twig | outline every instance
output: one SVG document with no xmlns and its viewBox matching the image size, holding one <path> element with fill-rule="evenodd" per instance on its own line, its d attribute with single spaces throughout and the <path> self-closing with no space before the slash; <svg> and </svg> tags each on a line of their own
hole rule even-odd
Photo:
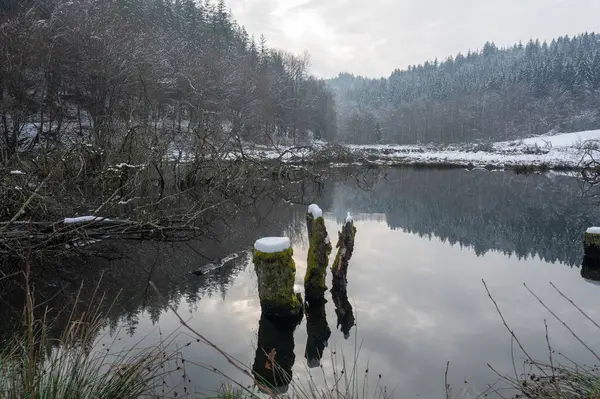
<svg viewBox="0 0 600 399">
<path fill-rule="evenodd" d="M 590 317 L 589 317 L 587 313 L 583 311 L 580 307 L 575 304 L 574 301 L 569 298 L 564 294 L 551 282 L 550 281 L 550 285 L 564 298 L 571 303 L 571 305 L 575 307 L 579 312 L 591 322 L 598 328 L 600 329 L 600 325 L 599 325 Z"/>
<path fill-rule="evenodd" d="M 523 346 L 517 337 L 514 332 L 508 325 L 497 303 L 491 294 L 484 279 L 482 279 L 483 284 L 486 290 L 489 297 L 493 303 L 505 327 L 517 343 L 522 351 L 531 362 L 533 364 L 535 364 L 534 360 L 528 353 Z M 546 375 L 544 370 L 538 366 L 539 370 Z"/>
<path fill-rule="evenodd" d="M 274 396 L 273 392 L 265 386 L 257 381 L 246 368 L 245 365 L 225 352 L 200 333 L 194 329 L 179 315 L 177 311 L 166 299 L 160 292 L 152 281 L 149 281 L 149 283 L 159 297 L 165 304 L 175 315 L 183 326 L 195 335 L 206 344 L 217 351 L 221 355 L 232 365 L 240 371 L 252 378 L 255 384 L 263 389 L 272 396 Z"/>
<path fill-rule="evenodd" d="M 600 357 L 584 342 L 579 337 L 569 326 L 550 309 L 536 294 L 532 292 L 524 282 L 525 288 L 539 301 L 542 306 L 552 314 L 555 319 L 559 321 L 584 347 L 589 350 L 597 360 L 600 361 Z"/>
</svg>

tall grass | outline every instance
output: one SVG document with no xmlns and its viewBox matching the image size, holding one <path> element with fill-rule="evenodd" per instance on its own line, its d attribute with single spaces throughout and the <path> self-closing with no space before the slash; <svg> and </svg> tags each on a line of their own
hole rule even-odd
<svg viewBox="0 0 600 399">
<path fill-rule="evenodd" d="M 106 325 L 100 307 L 105 298 L 99 298 L 96 305 L 91 305 L 84 309 L 72 308 L 66 328 L 59 338 L 52 338 L 49 333 L 52 322 L 49 318 L 49 310 L 41 311 L 42 317 L 35 317 L 38 312 L 26 277 L 26 302 L 24 312 L 24 328 L 9 341 L 4 343 L 0 355 L 0 398 L 12 399 L 35 398 L 53 399 L 122 398 L 157 397 L 169 394 L 164 388 L 165 375 L 171 372 L 168 364 L 176 360 L 177 353 L 169 354 L 164 348 L 169 345 L 167 340 L 147 348 L 141 346 L 114 353 L 112 347 L 95 349 L 94 345 L 101 331 Z"/>
<path fill-rule="evenodd" d="M 545 330 L 545 337 L 548 353 L 548 360 L 539 360 L 526 349 L 514 331 L 508 324 L 496 301 L 493 297 L 484 280 L 484 286 L 490 299 L 493 303 L 504 326 L 511 336 L 512 342 L 516 344 L 524 358 L 523 371 L 517 372 L 517 365 L 513 359 L 514 375 L 503 374 L 495 370 L 492 366 L 488 365 L 498 376 L 500 380 L 507 384 L 502 388 L 494 389 L 490 391 L 506 398 L 505 393 L 510 393 L 512 398 L 569 399 L 600 399 L 600 369 L 597 364 L 592 366 L 585 365 L 556 350 L 551 344 L 546 320 L 544 320 Z M 524 283 L 525 288 L 539 304 L 575 338 L 600 364 L 600 357 L 596 350 L 597 346 L 584 341 L 578 333 L 570 326 L 535 293 Z M 551 287 L 578 312 L 597 329 L 600 335 L 600 325 L 594 320 L 570 298 L 558 289 L 554 284 L 550 283 Z"/>
</svg>

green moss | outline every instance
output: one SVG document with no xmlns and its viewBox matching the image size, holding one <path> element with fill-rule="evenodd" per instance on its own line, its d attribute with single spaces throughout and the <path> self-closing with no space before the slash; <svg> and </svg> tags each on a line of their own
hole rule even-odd
<svg viewBox="0 0 600 399">
<path fill-rule="evenodd" d="M 585 234 L 584 232 L 584 245 L 587 247 L 591 246 L 593 247 L 600 248 L 600 234 L 595 234 L 586 232 Z"/>
<path fill-rule="evenodd" d="M 307 264 L 307 269 L 305 277 L 305 291 L 307 300 L 314 299 L 322 296 L 326 290 L 326 271 L 329 260 L 329 256 L 332 250 L 331 244 L 326 240 L 328 237 L 323 216 L 313 220 L 312 216 L 307 216 L 307 223 L 310 223 L 308 227 L 310 234 L 309 246 Z"/>
<path fill-rule="evenodd" d="M 347 269 L 348 263 L 352 255 L 354 247 L 354 243 L 355 237 L 357 230 L 352 222 L 351 227 L 350 234 L 347 233 L 347 228 L 345 225 L 342 231 L 338 232 L 338 242 L 336 246 L 338 249 L 337 253 L 331 268 L 332 272 L 341 272 L 345 278 L 345 276 Z M 341 270 L 340 267 L 340 262 L 341 264 Z"/>
<path fill-rule="evenodd" d="M 278 262 L 291 263 L 291 266 L 295 272 L 295 264 L 293 261 L 293 248 L 288 249 L 280 252 L 274 253 L 266 253 L 259 251 L 255 249 L 253 251 L 253 258 L 255 262 L 258 261 L 265 263 L 273 263 Z"/>
<path fill-rule="evenodd" d="M 293 249 L 289 249 L 276 253 L 266 253 L 256 250 L 253 253 L 253 261 L 257 275 L 258 283 L 258 288 L 261 305 L 264 313 L 276 316 L 286 316 L 299 314 L 302 310 L 302 304 L 293 290 L 295 279 L 295 263 L 293 259 Z"/>
</svg>

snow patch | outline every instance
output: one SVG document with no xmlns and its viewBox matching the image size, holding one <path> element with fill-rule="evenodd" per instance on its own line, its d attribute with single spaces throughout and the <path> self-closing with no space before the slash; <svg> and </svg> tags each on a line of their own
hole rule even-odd
<svg viewBox="0 0 600 399">
<path fill-rule="evenodd" d="M 146 166 L 143 164 L 137 165 L 133 165 L 125 163 L 120 163 L 116 165 L 115 164 L 115 168 L 142 168 Z"/>
<path fill-rule="evenodd" d="M 321 208 L 317 205 L 315 204 L 311 204 L 308 208 L 308 213 L 312 214 L 313 218 L 317 219 L 318 218 L 323 216 L 323 212 Z"/>
<path fill-rule="evenodd" d="M 346 223 L 352 223 L 353 221 L 353 219 L 349 211 L 347 214 Z"/>
<path fill-rule="evenodd" d="M 83 223 L 99 221 L 108 221 L 109 219 L 103 217 L 91 216 L 83 216 L 79 217 L 69 218 L 64 218 L 63 223 L 66 224 L 70 224 Z"/>
<path fill-rule="evenodd" d="M 118 201 L 118 205 L 125 205 L 139 198 L 140 197 L 133 197 L 126 200 L 122 200 Z"/>
<path fill-rule="evenodd" d="M 257 250 L 264 253 L 274 253 L 281 252 L 290 248 L 291 248 L 291 243 L 289 237 L 266 237 L 260 239 L 255 242 L 254 247 Z"/>
<path fill-rule="evenodd" d="M 9 172 L 11 173 L 9 174 L 14 175 L 25 175 L 25 172 L 24 172 L 20 170 L 14 170 Z"/>
<path fill-rule="evenodd" d="M 586 233 L 593 234 L 600 234 L 600 227 L 591 227 L 586 230 Z"/>
<path fill-rule="evenodd" d="M 589 140 L 600 140 L 600 130 L 589 130 L 591 131 L 586 131 L 570 133 L 566 133 L 553 135 L 546 135 L 525 139 L 523 140 L 523 144 L 528 145 L 534 145 L 543 146 L 549 144 L 554 148 L 567 147 L 572 147 Z"/>
</svg>

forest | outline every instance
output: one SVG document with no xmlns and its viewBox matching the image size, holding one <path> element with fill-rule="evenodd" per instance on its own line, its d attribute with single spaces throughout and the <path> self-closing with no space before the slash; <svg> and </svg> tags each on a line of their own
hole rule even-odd
<svg viewBox="0 0 600 399">
<path fill-rule="evenodd" d="M 133 128 L 139 135 L 167 137 L 171 146 L 186 146 L 233 137 L 242 142 L 299 144 L 315 139 L 359 144 L 374 143 L 451 143 L 506 140 L 553 132 L 568 132 L 597 128 L 600 121 L 600 40 L 595 33 L 559 37 L 550 43 L 533 40 L 503 49 L 488 41 L 482 49 L 393 71 L 388 78 L 372 79 L 345 72 L 328 81 L 311 76 L 309 54 L 296 55 L 268 47 L 265 37 L 255 38 L 234 20 L 224 0 L 200 2 L 189 0 L 119 0 L 108 2 L 48 0 L 7 0 L 0 5 L 0 142 L 4 158 L 19 150 L 52 149 L 70 142 L 83 142 L 109 151 L 122 144 L 122 138 Z"/>
<path fill-rule="evenodd" d="M 562 36 L 549 43 L 533 39 L 524 45 L 519 43 L 507 48 L 499 48 L 493 43 L 487 42 L 480 51 L 469 51 L 466 56 L 460 53 L 441 62 L 436 59 L 420 65 L 409 66 L 407 70 L 395 69 L 388 78 L 371 79 L 346 73 L 328 81 L 336 95 L 339 136 L 340 140 L 357 144 L 378 143 L 414 144 L 421 143 L 453 143 L 487 141 L 501 141 L 554 132 L 568 132 L 596 129 L 600 126 L 600 36 L 593 33 L 585 33 L 574 37 Z"/>
<path fill-rule="evenodd" d="M 227 134 L 246 141 L 269 143 L 281 139 L 294 142 L 312 134 L 313 138 L 333 139 L 335 133 L 333 99 L 324 82 L 308 75 L 308 57 L 294 55 L 268 47 L 264 37 L 257 39 L 251 36 L 233 19 L 224 2 L 196 2 L 192 0 L 118 0 L 114 1 L 8 0 L 0 3 L 0 145 L 6 158 L 17 150 L 54 149 L 68 142 L 81 142 L 110 151 L 122 144 L 122 138 L 133 130 L 139 135 L 169 137 L 173 143 L 217 142 Z"/>
</svg>

